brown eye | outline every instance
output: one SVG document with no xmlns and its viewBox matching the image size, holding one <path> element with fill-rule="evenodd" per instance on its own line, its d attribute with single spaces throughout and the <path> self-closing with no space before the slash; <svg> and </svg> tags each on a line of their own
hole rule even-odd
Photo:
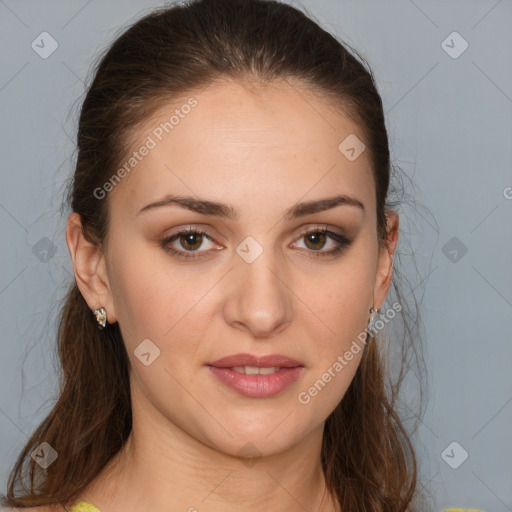
<svg viewBox="0 0 512 512">
<path fill-rule="evenodd" d="M 313 250 L 318 250 L 323 248 L 325 244 L 327 238 L 325 233 L 319 232 L 313 232 L 305 235 L 304 238 L 306 242 L 306 246 Z"/>
<path fill-rule="evenodd" d="M 184 249 L 191 250 L 195 250 L 202 246 L 201 245 L 203 240 L 203 233 L 193 232 L 179 235 L 179 239 L 181 244 Z"/>
<path fill-rule="evenodd" d="M 311 228 L 302 234 L 299 240 L 304 240 L 305 249 L 309 257 L 326 256 L 333 256 L 341 252 L 353 242 L 343 235 L 329 230 L 325 228 Z M 325 247 L 330 245 L 330 247 L 325 251 Z"/>
<path fill-rule="evenodd" d="M 188 228 L 166 238 L 161 241 L 160 244 L 165 251 L 180 258 L 192 258 L 201 257 L 202 253 L 210 252 L 208 247 L 204 248 L 205 242 L 209 242 L 213 247 L 214 243 L 213 238 L 209 236 L 206 232 L 200 230 L 196 230 Z"/>
</svg>

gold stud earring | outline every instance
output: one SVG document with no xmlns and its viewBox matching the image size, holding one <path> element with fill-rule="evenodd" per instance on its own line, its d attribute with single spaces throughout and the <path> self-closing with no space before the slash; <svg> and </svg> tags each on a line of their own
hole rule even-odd
<svg viewBox="0 0 512 512">
<path fill-rule="evenodd" d="M 103 307 L 98 308 L 100 309 L 94 309 L 93 312 L 95 316 L 97 324 L 100 329 L 104 329 L 106 325 L 107 316 L 106 311 Z"/>
<path fill-rule="evenodd" d="M 369 311 L 370 316 L 368 320 L 367 330 L 369 331 L 373 329 L 374 325 L 374 323 L 375 317 L 377 312 L 378 314 L 378 309 L 371 307 Z"/>
</svg>

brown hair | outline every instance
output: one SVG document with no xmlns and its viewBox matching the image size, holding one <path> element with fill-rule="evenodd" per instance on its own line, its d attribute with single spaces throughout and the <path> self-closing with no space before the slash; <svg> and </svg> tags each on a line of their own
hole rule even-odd
<svg viewBox="0 0 512 512">
<path fill-rule="evenodd" d="M 345 46 L 297 8 L 272 0 L 194 0 L 156 10 L 140 19 L 117 38 L 99 61 L 82 106 L 78 128 L 76 168 L 67 199 L 73 211 L 81 216 L 84 233 L 89 240 L 101 244 L 108 231 L 108 201 L 97 198 L 92 192 L 112 177 L 129 148 L 134 133 L 167 100 L 227 77 L 248 84 L 289 78 L 333 100 L 360 126 L 372 161 L 377 203 L 377 231 L 380 243 L 385 241 L 391 167 L 383 107 L 371 70 L 355 49 L 350 53 Z M 104 331 L 98 331 L 93 315 L 74 282 L 65 298 L 58 330 L 58 350 L 62 367 L 59 400 L 25 445 L 10 475 L 7 494 L 2 500 L 4 505 L 19 507 L 70 503 L 88 485 L 123 446 L 131 430 L 129 362 L 118 324 L 109 325 Z M 344 511 L 398 511 L 417 510 L 417 466 L 411 438 L 398 415 L 398 390 L 412 359 L 420 366 L 414 326 L 408 324 L 406 303 L 402 302 L 403 336 L 397 380 L 391 382 L 385 359 L 374 337 L 369 337 L 360 365 L 343 399 L 325 422 L 322 463 L 328 487 Z M 44 441 L 57 450 L 58 458 L 44 471 L 29 455 Z M 392 287 L 400 298 L 396 267 Z"/>
</svg>

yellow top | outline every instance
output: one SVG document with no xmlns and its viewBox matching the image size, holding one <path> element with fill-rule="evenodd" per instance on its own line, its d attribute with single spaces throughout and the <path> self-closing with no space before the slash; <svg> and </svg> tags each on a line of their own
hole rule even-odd
<svg viewBox="0 0 512 512">
<path fill-rule="evenodd" d="M 81 501 L 70 508 L 69 512 L 101 512 L 98 508 L 91 504 L 87 502 L 83 501 Z"/>
</svg>

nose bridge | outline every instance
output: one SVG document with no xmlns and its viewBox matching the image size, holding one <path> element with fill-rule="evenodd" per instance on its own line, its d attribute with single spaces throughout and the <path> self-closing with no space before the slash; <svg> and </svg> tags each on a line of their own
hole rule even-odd
<svg viewBox="0 0 512 512">
<path fill-rule="evenodd" d="M 281 259 L 271 247 L 264 247 L 252 237 L 247 237 L 237 248 L 237 253 L 234 276 L 235 282 L 232 295 L 229 321 L 242 324 L 256 336 L 266 336 L 291 320 L 291 305 L 289 291 L 285 284 L 286 280 Z"/>
</svg>

